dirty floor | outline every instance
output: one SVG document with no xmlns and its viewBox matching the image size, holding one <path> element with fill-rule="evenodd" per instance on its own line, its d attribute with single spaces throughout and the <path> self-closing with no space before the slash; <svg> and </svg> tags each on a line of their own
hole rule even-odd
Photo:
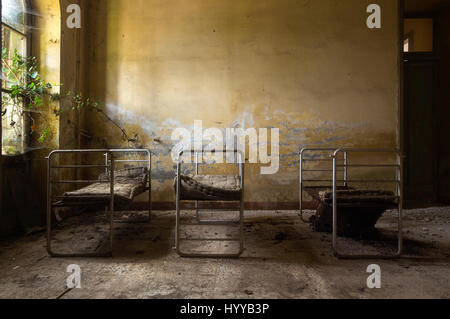
<svg viewBox="0 0 450 319">
<path fill-rule="evenodd" d="M 45 249 L 45 233 L 39 232 L 23 237 L 0 242 L 0 298 L 245 298 L 450 298 L 450 207 L 435 207 L 405 211 L 404 225 L 405 237 L 405 254 L 411 258 L 392 260 L 339 260 L 332 256 L 330 234 L 312 232 L 310 226 L 302 222 L 296 211 L 283 211 L 245 212 L 245 252 L 240 259 L 203 259 L 181 258 L 173 251 L 175 218 L 173 212 L 154 212 L 151 224 L 121 223 L 114 226 L 114 258 L 49 258 Z M 98 251 L 107 249 L 108 227 L 102 214 L 91 213 L 69 218 L 58 225 L 54 233 L 54 250 L 59 252 L 72 249 Z M 371 240 L 340 239 L 341 252 L 358 253 L 365 251 L 375 253 L 393 253 L 396 247 L 396 212 L 392 211 L 386 213 L 377 225 L 380 234 Z M 202 236 L 233 236 L 234 229 L 213 228 L 186 229 L 181 232 L 187 238 Z M 81 268 L 81 289 L 66 290 L 67 267 L 73 263 Z M 367 289 L 367 267 L 371 264 L 378 264 L 381 268 L 381 289 Z M 144 213 L 118 213 L 116 217 L 126 221 L 133 221 L 145 217 Z M 221 245 L 223 249 L 233 249 L 233 244 Z M 187 212 L 187 220 L 193 217 L 193 212 Z"/>
</svg>

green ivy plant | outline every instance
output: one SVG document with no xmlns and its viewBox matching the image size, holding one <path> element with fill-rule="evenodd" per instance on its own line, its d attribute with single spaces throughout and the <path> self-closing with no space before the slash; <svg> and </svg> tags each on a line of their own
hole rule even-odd
<svg viewBox="0 0 450 319">
<path fill-rule="evenodd" d="M 1 117 L 5 116 L 7 112 L 7 108 L 11 108 L 14 113 L 23 116 L 27 116 L 31 121 L 31 133 L 35 133 L 36 128 L 33 114 L 38 113 L 44 114 L 43 108 L 46 100 L 49 101 L 53 111 L 54 116 L 59 117 L 65 112 L 59 107 L 59 102 L 64 100 L 69 102 L 71 106 L 68 111 L 79 111 L 83 109 L 97 113 L 109 122 L 121 130 L 124 141 L 130 141 L 127 131 L 109 117 L 99 105 L 99 103 L 89 98 L 85 98 L 82 93 L 74 94 L 70 91 L 62 92 L 56 92 L 55 87 L 62 87 L 62 85 L 49 83 L 43 80 L 38 70 L 36 57 L 23 57 L 15 50 L 13 56 L 9 57 L 7 49 L 5 47 L 2 52 L 2 73 L 7 76 L 4 80 L 6 85 L 6 91 L 10 94 L 3 94 Z M 45 143 L 51 134 L 51 130 L 47 122 L 44 126 L 42 132 L 36 132 L 40 135 L 38 139 L 40 143 Z M 17 123 L 11 122 L 9 126 L 14 127 Z M 45 116 L 41 119 L 46 122 Z"/>
</svg>

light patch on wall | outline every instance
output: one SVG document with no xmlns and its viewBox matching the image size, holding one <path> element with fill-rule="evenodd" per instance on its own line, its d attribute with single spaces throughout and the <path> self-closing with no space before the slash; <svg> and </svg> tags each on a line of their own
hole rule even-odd
<svg viewBox="0 0 450 319">
<path fill-rule="evenodd" d="M 370 2 L 362 5 L 360 0 L 283 1 L 269 0 L 257 4 L 249 0 L 234 1 L 200 0 L 169 2 L 162 4 L 157 0 L 132 2 L 128 0 L 96 0 L 89 17 L 93 30 L 89 33 L 90 43 L 99 44 L 89 49 L 89 76 L 95 82 L 98 75 L 102 81 L 106 69 L 106 79 L 92 92 L 97 96 L 107 96 L 106 100 L 134 113 L 120 118 L 130 129 L 145 135 L 154 131 L 163 143 L 152 143 L 149 138 L 142 138 L 143 147 L 154 148 L 159 152 L 157 168 L 161 183 L 155 183 L 161 191 L 154 195 L 165 201 L 173 201 L 173 161 L 161 155 L 169 151 L 171 131 L 175 126 L 190 129 L 195 120 L 204 120 L 205 127 L 280 128 L 281 172 L 268 178 L 261 178 L 258 165 L 248 165 L 246 201 L 297 201 L 296 183 L 299 147 L 306 145 L 330 145 L 364 147 L 388 147 L 396 144 L 398 78 L 397 3 L 391 0 L 376 0 L 382 9 L 383 26 L 387 32 L 367 31 L 365 10 Z M 106 42 L 103 28 L 106 24 L 108 30 Z M 154 10 L 142 10 L 150 4 Z M 114 109 L 110 114 L 116 118 Z"/>
<path fill-rule="evenodd" d="M 44 56 L 45 62 L 44 60 L 45 69 L 49 72 L 59 72 L 60 68 L 60 61 L 59 59 L 55 59 L 54 57 L 59 55 L 60 50 L 59 46 L 48 46 L 47 49 L 46 53 L 48 53 Z"/>
</svg>

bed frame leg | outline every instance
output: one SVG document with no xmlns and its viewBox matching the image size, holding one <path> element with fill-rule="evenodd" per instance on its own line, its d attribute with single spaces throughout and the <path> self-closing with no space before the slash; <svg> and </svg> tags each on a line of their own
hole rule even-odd
<svg viewBox="0 0 450 319">
<path fill-rule="evenodd" d="M 402 188 L 403 182 L 402 172 L 403 166 L 403 156 L 398 150 L 392 149 L 337 149 L 332 157 L 333 161 L 333 204 L 332 208 L 333 212 L 333 234 L 332 247 L 334 256 L 340 259 L 397 259 L 402 257 L 403 253 L 403 231 L 402 226 L 403 212 L 403 208 L 402 204 L 403 200 L 403 192 Z M 337 158 L 339 153 L 344 153 L 345 171 L 344 181 L 346 186 L 348 182 L 347 175 L 348 160 L 347 155 L 350 152 L 362 153 L 366 152 L 377 153 L 388 153 L 395 154 L 397 159 L 397 164 L 393 166 L 396 167 L 396 180 L 391 182 L 395 182 L 397 191 L 397 196 L 398 204 L 397 208 L 398 212 L 398 248 L 396 254 L 388 255 L 383 254 L 379 255 L 362 255 L 340 254 L 338 248 L 338 212 L 337 189 Z M 378 167 L 381 165 L 372 165 L 368 164 L 367 167 Z"/>
</svg>

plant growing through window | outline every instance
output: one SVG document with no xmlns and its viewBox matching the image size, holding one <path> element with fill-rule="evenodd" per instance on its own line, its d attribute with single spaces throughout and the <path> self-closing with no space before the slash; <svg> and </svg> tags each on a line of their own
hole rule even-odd
<svg viewBox="0 0 450 319">
<path fill-rule="evenodd" d="M 49 83 L 42 79 L 38 70 L 35 57 L 22 57 L 16 49 L 11 57 L 6 47 L 2 52 L 2 71 L 6 88 L 4 90 L 8 94 L 4 94 L 2 98 L 2 108 L 1 113 L 2 117 L 9 115 L 7 126 L 8 124 L 19 138 L 23 133 L 23 128 L 21 118 L 24 117 L 28 119 L 30 123 L 29 130 L 30 135 L 38 135 L 38 140 L 41 144 L 45 144 L 51 137 L 51 127 L 44 115 L 38 119 L 47 123 L 39 125 L 43 128 L 38 132 L 35 117 L 39 113 L 43 114 L 43 105 L 50 102 L 54 116 L 59 117 L 62 115 L 63 111 L 57 102 L 65 100 L 70 103 L 69 111 L 79 111 L 85 109 L 96 113 L 115 126 L 122 132 L 123 141 L 131 141 L 125 129 L 113 120 L 99 107 L 99 103 L 89 98 L 84 97 L 81 93 L 73 94 L 70 90 L 62 93 L 57 92 L 56 88 L 61 86 L 59 84 Z M 8 144 L 6 150 L 12 153 L 19 151 Z"/>
</svg>

